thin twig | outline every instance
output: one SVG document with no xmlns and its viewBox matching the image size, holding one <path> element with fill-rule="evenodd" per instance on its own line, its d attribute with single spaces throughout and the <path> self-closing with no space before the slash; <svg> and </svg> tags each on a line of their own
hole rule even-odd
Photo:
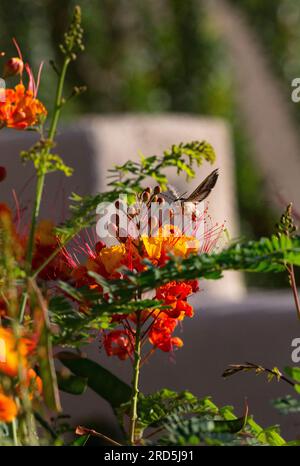
<svg viewBox="0 0 300 466">
<path fill-rule="evenodd" d="M 300 321 L 300 302 L 297 287 L 294 270 L 293 264 L 286 268 L 288 272 L 290 285 L 293 293 L 294 300 L 298 318 Z"/>
<path fill-rule="evenodd" d="M 122 446 L 121 444 L 103 434 L 98 432 L 93 429 L 90 429 L 83 426 L 77 426 L 75 432 L 77 435 L 81 436 L 86 435 L 90 435 L 101 439 L 106 441 L 111 444 L 117 446 Z"/>
</svg>

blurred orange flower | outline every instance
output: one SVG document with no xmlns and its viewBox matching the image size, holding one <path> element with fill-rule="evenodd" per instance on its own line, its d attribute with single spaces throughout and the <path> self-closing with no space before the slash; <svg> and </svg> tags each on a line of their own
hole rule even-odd
<svg viewBox="0 0 300 466">
<path fill-rule="evenodd" d="M 0 327 L 0 372 L 12 377 L 17 376 L 18 372 L 19 358 L 21 364 L 23 368 L 26 368 L 28 363 L 27 358 L 28 354 L 32 351 L 34 347 L 34 342 L 26 338 L 20 338 L 17 349 L 17 343 L 15 338 L 11 329 Z"/>
<path fill-rule="evenodd" d="M 2 393 L 0 393 L 0 422 L 4 422 L 9 423 L 14 420 L 17 415 L 18 410 L 17 406 L 13 399 L 7 396 Z"/>
<path fill-rule="evenodd" d="M 32 368 L 29 368 L 27 372 L 26 382 L 29 389 L 29 394 L 31 399 L 32 399 L 37 395 L 41 395 L 42 393 L 43 387 L 42 380 Z"/>
<path fill-rule="evenodd" d="M 5 89 L 5 101 L 0 103 L 0 126 L 3 127 L 13 128 L 21 130 L 25 129 L 38 123 L 41 119 L 47 115 L 47 111 L 43 104 L 35 97 L 32 90 L 26 89 L 24 85 L 21 83 L 16 85 L 14 89 Z"/>
</svg>

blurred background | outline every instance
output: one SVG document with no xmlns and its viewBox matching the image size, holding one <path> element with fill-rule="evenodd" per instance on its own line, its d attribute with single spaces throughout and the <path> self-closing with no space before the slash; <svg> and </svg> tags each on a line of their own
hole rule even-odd
<svg viewBox="0 0 300 466">
<path fill-rule="evenodd" d="M 268 164 L 283 164 L 282 159 L 277 161 L 266 144 L 258 148 L 251 132 L 251 121 L 260 117 L 258 107 L 246 112 L 238 98 L 241 88 L 250 102 L 255 98 L 246 88 L 256 73 L 262 73 L 256 80 L 265 89 L 274 91 L 272 98 L 273 105 L 284 96 L 284 113 L 288 112 L 294 126 L 300 121 L 300 106 L 291 102 L 291 81 L 300 74 L 300 12 L 297 0 L 220 0 L 215 2 L 206 0 L 117 0 L 88 0 L 76 2 L 82 5 L 86 50 L 78 58 L 67 78 L 69 92 L 75 83 L 88 85 L 88 90 L 85 95 L 70 102 L 62 116 L 67 120 L 73 120 L 87 113 L 135 112 L 151 113 L 180 112 L 204 116 L 221 117 L 230 122 L 234 147 L 239 215 L 242 235 L 256 237 L 272 233 L 278 214 L 289 200 L 275 196 L 287 180 L 269 179 Z M 1 47 L 8 55 L 15 53 L 10 37 L 16 37 L 27 60 L 37 69 L 40 62 L 51 58 L 61 62 L 57 44 L 65 29 L 74 0 L 15 0 L 12 8 L 10 0 L 2 0 L 0 7 L 0 33 Z M 49 109 L 52 103 L 55 75 L 46 63 L 39 96 Z M 247 277 L 251 286 L 286 286 L 283 276 L 269 277 Z M 247 67 L 247 45 L 254 56 L 254 63 L 244 82 L 235 82 L 240 68 Z M 235 63 L 232 43 L 245 40 L 245 51 Z M 298 126 L 284 129 L 281 125 L 283 140 L 289 138 L 288 131 L 298 131 Z M 260 150 L 267 159 L 262 171 L 258 160 Z M 223 28 L 228 15 L 232 17 L 233 25 Z M 238 37 L 240 26 L 244 27 L 245 36 Z M 283 154 L 288 164 L 290 153 Z M 267 184 L 272 184 L 273 189 L 267 190 Z"/>
<path fill-rule="evenodd" d="M 74 83 L 88 86 L 86 94 L 70 102 L 63 116 L 65 125 L 75 122 L 85 115 L 123 114 L 127 113 L 156 115 L 171 113 L 223 119 L 229 127 L 233 146 L 237 209 L 241 237 L 256 238 L 273 233 L 274 227 L 286 205 L 293 200 L 296 214 L 299 208 L 300 184 L 298 179 L 300 159 L 300 104 L 291 102 L 292 80 L 300 76 L 300 15 L 299 0 L 77 0 L 14 0 L 13 7 L 10 0 L 0 0 L 0 42 L 7 55 L 16 55 L 10 37 L 16 37 L 26 58 L 36 71 L 41 60 L 61 61 L 56 45 L 62 36 L 73 5 L 77 3 L 82 6 L 86 49 L 74 64 L 67 78 L 67 87 L 70 93 Z M 253 355 L 258 363 L 269 359 L 270 365 L 277 356 L 290 364 L 290 334 L 295 322 L 292 300 L 282 293 L 276 297 L 278 311 L 289 313 L 289 320 L 278 320 L 271 332 L 269 324 L 271 314 L 265 317 L 265 323 L 258 332 L 256 324 L 263 301 L 254 301 L 253 328 L 246 322 L 240 322 L 239 344 L 234 340 L 236 326 L 232 327 L 232 320 L 222 321 L 222 328 L 228 330 L 226 344 L 231 358 L 251 358 L 251 344 L 247 345 L 246 340 L 261 339 Z M 286 274 L 268 275 L 246 275 L 248 289 L 287 288 L 288 284 Z M 40 99 L 51 109 L 56 76 L 47 62 L 39 92 Z M 248 389 L 249 378 L 246 385 L 228 382 L 226 396 L 231 392 L 233 399 Z M 263 416 L 258 391 L 265 385 L 262 381 L 260 385 L 253 385 L 253 402 Z M 277 350 L 265 350 L 265 358 L 258 359 L 263 347 L 267 348 L 266 337 L 271 345 L 277 339 Z M 222 357 L 215 362 L 219 377 L 223 364 L 237 361 Z M 202 390 L 213 392 L 213 386 L 205 380 Z M 273 422 L 279 421 L 269 409 L 267 416 Z M 220 342 L 220 348 L 215 350 L 215 355 L 224 353 Z M 225 396 L 217 392 L 216 397 L 225 402 Z M 204 344 L 198 349 L 203 359 Z M 201 333 L 205 342 L 205 321 Z M 193 342 L 200 340 L 200 335 L 195 335 Z M 165 368 L 158 373 L 164 378 Z"/>
</svg>

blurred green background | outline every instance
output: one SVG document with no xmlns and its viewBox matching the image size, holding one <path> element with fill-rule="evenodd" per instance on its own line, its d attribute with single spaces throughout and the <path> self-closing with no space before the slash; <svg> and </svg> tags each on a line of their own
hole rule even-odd
<svg viewBox="0 0 300 466">
<path fill-rule="evenodd" d="M 74 84 L 89 86 L 85 96 L 72 100 L 64 116 L 67 121 L 85 113 L 124 112 L 182 112 L 221 117 L 231 122 L 236 158 L 236 174 L 242 235 L 249 237 L 258 237 L 272 233 L 278 216 L 266 200 L 264 181 L 254 161 L 252 144 L 247 137 L 235 101 L 233 74 L 225 45 L 217 34 L 215 26 L 205 13 L 204 0 L 84 0 L 75 2 L 71 0 L 13 0 L 0 0 L 0 22 L 1 48 L 10 56 L 15 53 L 10 38 L 16 37 L 27 60 L 36 71 L 41 60 L 46 62 L 39 95 L 48 107 L 52 103 L 56 75 L 47 62 L 52 58 L 58 63 L 60 59 L 57 45 L 61 38 L 73 6 L 77 2 L 82 6 L 86 50 L 74 64 L 67 80 L 68 92 Z M 232 4 L 239 6 L 249 19 L 275 73 L 283 82 L 289 99 L 290 83 L 300 70 L 300 15 L 299 0 L 231 0 Z M 248 279 L 250 285 L 259 286 L 287 285 L 285 277 L 279 275 L 275 280 L 256 276 Z M 300 106 L 291 105 L 291 110 L 296 120 L 300 118 Z"/>
</svg>

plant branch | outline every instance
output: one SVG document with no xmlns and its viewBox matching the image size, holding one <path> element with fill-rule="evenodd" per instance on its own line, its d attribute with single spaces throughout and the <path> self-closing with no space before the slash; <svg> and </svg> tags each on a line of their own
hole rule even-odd
<svg viewBox="0 0 300 466">
<path fill-rule="evenodd" d="M 141 311 L 137 311 L 136 316 L 136 333 L 135 338 L 134 361 L 133 368 L 132 391 L 131 408 L 130 431 L 130 444 L 135 446 L 136 438 L 136 423 L 138 419 L 138 415 L 137 411 L 139 390 L 139 378 L 141 358 Z"/>
<path fill-rule="evenodd" d="M 90 429 L 83 426 L 78 426 L 75 431 L 76 434 L 80 436 L 86 435 L 90 435 L 96 437 L 97 437 L 108 442 L 109 443 L 116 446 L 122 446 L 121 444 L 103 434 L 98 432 L 93 429 Z"/>
</svg>

